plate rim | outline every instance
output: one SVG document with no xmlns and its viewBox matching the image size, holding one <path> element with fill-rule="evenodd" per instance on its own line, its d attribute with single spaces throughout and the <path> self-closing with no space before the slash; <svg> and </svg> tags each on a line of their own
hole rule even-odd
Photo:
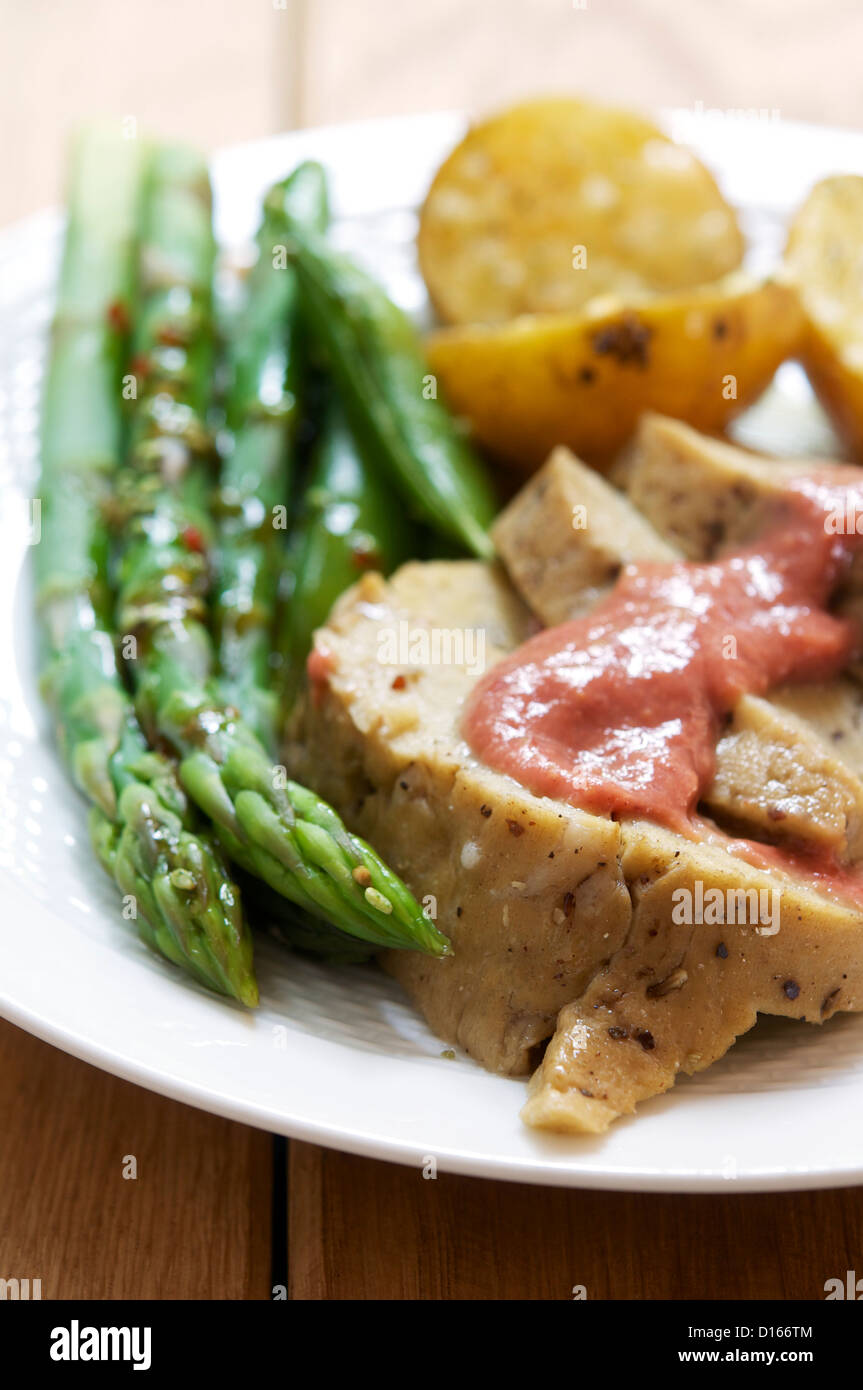
<svg viewBox="0 0 863 1390">
<path fill-rule="evenodd" d="M 197 1081 L 129 1051 L 126 1044 L 112 1046 L 42 1012 L 31 989 L 30 1001 L 9 994 L 5 977 L 0 982 L 0 1016 L 38 1038 L 108 1073 L 179 1102 L 261 1129 L 386 1162 L 419 1167 L 429 1146 L 276 1111 L 254 1100 L 230 1099 L 219 1094 L 206 1081 Z M 863 1156 L 853 1164 L 847 1161 L 827 1168 L 778 1166 L 727 1177 L 715 1169 L 577 1167 L 582 1140 L 570 1135 L 571 1153 L 568 1162 L 553 1162 L 538 1152 L 536 1159 L 441 1148 L 434 1153 L 441 1171 L 536 1185 L 612 1190 L 694 1193 L 786 1191 L 842 1187 L 863 1183 Z M 278 147 L 292 152 L 291 158 L 302 157 L 309 148 L 335 147 L 347 137 L 373 139 L 383 133 L 401 141 L 419 132 L 454 132 L 466 122 L 464 111 L 439 111 L 339 123 L 265 137 L 220 148 L 210 156 L 215 174 L 249 155 L 271 158 Z M 56 234 L 62 223 L 62 211 L 53 207 L 32 213 L 0 228 L 0 263 L 31 241 Z M 798 134 L 822 144 L 838 135 L 858 141 L 863 168 L 863 133 L 810 123 L 782 121 L 783 132 L 793 139 Z M 47 910 L 4 876 L 3 885 L 33 913 Z M 691 1095 L 686 1100 L 694 1115 L 710 1097 Z M 513 1087 L 513 1108 L 517 1115 L 518 1101 Z M 9 315 L 0 302 L 0 314 Z M 645 1128 L 643 1119 L 632 1122 Z"/>
</svg>

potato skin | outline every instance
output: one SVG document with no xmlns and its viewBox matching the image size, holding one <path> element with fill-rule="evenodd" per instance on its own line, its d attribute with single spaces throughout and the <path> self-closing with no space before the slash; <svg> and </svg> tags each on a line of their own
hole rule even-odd
<svg viewBox="0 0 863 1390">
<path fill-rule="evenodd" d="M 806 320 L 805 343 L 801 357 L 816 394 L 854 458 L 863 458 L 863 280 L 860 273 L 860 246 L 863 239 L 863 176 L 845 175 L 826 179 L 816 184 L 792 222 L 785 255 L 785 272 L 798 293 Z"/>
<path fill-rule="evenodd" d="M 807 333 L 803 362 L 816 395 L 852 458 L 859 461 L 863 458 L 863 372 L 843 362 L 830 336 L 811 326 Z"/>
<path fill-rule="evenodd" d="M 799 352 L 803 315 L 791 288 L 771 281 L 754 284 L 739 274 L 690 293 L 624 305 L 597 300 L 581 315 L 524 316 L 502 326 L 439 330 L 426 340 L 427 359 L 454 414 L 463 417 L 477 442 L 521 474 L 533 473 L 554 446 L 563 443 L 592 465 L 604 467 L 632 433 L 642 413 L 649 410 L 682 419 L 705 431 L 718 432 L 761 393 L 782 361 Z"/>
<path fill-rule="evenodd" d="M 723 198 L 711 174 L 693 154 L 636 113 L 584 100 L 555 97 L 523 102 L 475 125 L 444 162 L 434 179 L 421 212 L 418 242 L 420 265 L 437 313 L 447 323 L 497 323 L 525 313 L 574 312 L 599 294 L 671 293 L 717 279 L 740 266 L 744 246 L 734 212 Z"/>
</svg>

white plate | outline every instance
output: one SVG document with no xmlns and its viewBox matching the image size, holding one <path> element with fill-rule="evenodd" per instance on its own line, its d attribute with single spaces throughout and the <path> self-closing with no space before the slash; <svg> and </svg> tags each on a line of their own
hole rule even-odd
<svg viewBox="0 0 863 1390">
<path fill-rule="evenodd" d="M 46 213 L 0 234 L 0 1013 L 33 1033 L 105 1069 L 190 1104 L 281 1133 L 418 1166 L 433 1156 L 441 1169 L 540 1183 L 679 1191 L 816 1187 L 863 1181 L 863 1017 L 838 1016 L 822 1028 L 766 1019 L 707 1074 L 683 1082 L 598 1140 L 542 1136 L 523 1128 L 518 1116 L 525 1083 L 488 1075 L 464 1056 L 452 1061 L 392 983 L 371 969 L 322 967 L 292 957 L 264 941 L 257 952 L 262 1004 L 253 1017 L 206 994 L 143 948 L 120 915 L 117 896 L 94 862 L 86 838 L 84 808 L 60 769 L 35 692 L 27 551 L 27 501 L 36 491 L 38 392 L 61 220 Z M 421 315 L 425 303 L 413 256 L 414 213 L 433 169 L 464 125 L 460 116 L 439 115 L 294 134 L 228 151 L 214 160 L 218 230 L 225 244 L 242 244 L 254 228 L 258 201 L 266 185 L 306 155 L 322 159 L 332 175 L 338 239 L 373 267 L 402 304 Z M 667 122 L 707 158 L 743 215 L 754 265 L 768 265 L 782 242 L 784 219 L 815 178 L 840 170 L 863 171 L 863 135 L 709 114 L 677 112 Z M 784 367 L 765 401 L 739 426 L 740 437 L 775 449 L 831 449 L 831 436 L 797 367 Z"/>
</svg>

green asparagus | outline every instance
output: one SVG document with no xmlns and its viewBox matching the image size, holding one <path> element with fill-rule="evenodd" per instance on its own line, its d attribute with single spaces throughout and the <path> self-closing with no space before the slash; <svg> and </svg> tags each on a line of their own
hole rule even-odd
<svg viewBox="0 0 863 1390">
<path fill-rule="evenodd" d="M 120 374 L 134 285 L 134 248 L 145 155 L 138 144 L 101 131 L 81 137 L 73 156 L 68 224 L 42 411 L 42 534 L 35 555 L 40 636 L 41 688 L 54 717 L 60 747 L 75 782 L 92 803 L 89 829 L 99 858 L 130 902 L 142 939 L 207 984 L 250 1005 L 258 1001 L 238 895 L 213 838 L 195 832 L 171 760 L 150 751 L 119 676 L 111 632 L 107 571 L 109 532 L 104 518 L 121 453 Z"/>
<path fill-rule="evenodd" d="M 417 516 L 482 559 L 492 559 L 495 551 L 487 531 L 497 510 L 493 490 L 485 470 L 436 395 L 436 386 L 424 359 L 418 337 L 409 319 L 368 275 L 346 257 L 331 249 L 322 236 L 296 222 L 291 228 L 293 257 L 297 268 L 303 306 L 312 332 L 326 352 L 329 366 L 356 433 L 371 444 L 388 471 L 392 485 Z"/>
<path fill-rule="evenodd" d="M 328 218 L 325 175 L 319 165 L 307 163 L 269 191 L 257 240 L 258 258 L 247 280 L 245 302 L 231 329 L 228 345 L 230 384 L 226 404 L 226 438 L 218 505 L 218 560 L 214 599 L 214 615 L 220 674 L 220 690 L 225 701 L 237 707 L 268 749 L 276 745 L 276 702 L 271 665 L 274 618 L 284 548 L 279 530 L 287 520 L 285 497 L 290 488 L 301 374 L 296 278 L 293 268 L 278 259 L 284 251 L 286 214 L 323 229 Z"/>
<path fill-rule="evenodd" d="M 365 963 L 374 957 L 375 949 L 374 945 L 347 934 L 321 919 L 313 916 L 290 900 L 275 892 L 259 878 L 240 871 L 239 878 L 243 900 L 253 912 L 256 925 L 284 945 L 336 964 L 352 964 Z"/>
<path fill-rule="evenodd" d="M 129 662 L 139 714 L 153 742 L 167 741 L 181 757 L 180 777 L 185 790 L 214 823 L 221 842 L 234 861 L 309 912 L 370 943 L 445 953 L 449 945 L 402 882 L 363 841 L 349 833 L 334 811 L 311 792 L 286 779 L 240 711 L 221 699 L 216 679 L 213 642 L 205 622 L 209 556 L 214 545 L 209 516 L 212 462 L 206 423 L 208 381 L 201 377 L 211 341 L 209 283 L 212 245 L 203 171 L 191 160 L 172 155 L 156 161 L 141 256 L 144 309 L 134 351 L 141 377 L 124 496 L 126 515 L 118 574 L 118 628 L 136 638 L 135 659 Z"/>
<path fill-rule="evenodd" d="M 294 584 L 286 610 L 285 629 L 281 643 L 287 668 L 285 687 L 288 701 L 296 694 L 315 629 L 323 624 L 335 600 L 367 569 L 377 569 L 386 574 L 415 552 L 410 524 L 392 508 L 390 493 L 377 460 L 368 449 L 361 450 L 337 400 L 331 400 L 321 428 L 300 514 L 290 544 Z"/>
<path fill-rule="evenodd" d="M 293 479 L 304 369 L 296 274 L 285 261 L 286 214 L 324 231 L 328 218 L 326 178 L 319 164 L 306 163 L 268 191 L 257 239 L 257 259 L 246 281 L 244 301 L 228 332 L 229 384 L 225 410 L 224 454 L 218 503 L 218 562 L 214 598 L 214 620 L 222 699 L 236 707 L 268 750 L 277 745 L 279 695 L 273 685 L 273 627 L 286 554 L 276 524 L 285 525 Z M 367 959 L 374 948 L 312 916 L 250 874 L 245 876 L 244 899 L 253 902 L 257 916 L 285 944 L 344 962 Z"/>
</svg>

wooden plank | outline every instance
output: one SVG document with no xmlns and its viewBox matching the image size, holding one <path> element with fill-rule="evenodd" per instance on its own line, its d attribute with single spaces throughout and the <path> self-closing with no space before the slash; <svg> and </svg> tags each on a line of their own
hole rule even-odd
<svg viewBox="0 0 863 1390">
<path fill-rule="evenodd" d="M 165 1099 L 103 1073 L 0 1021 L 0 1278 L 42 1279 L 42 1299 L 69 1298 L 249 1299 L 270 1297 L 271 1136 Z M 137 1159 L 137 1179 L 123 1177 L 129 1154 Z"/>
<path fill-rule="evenodd" d="M 578 93 L 646 109 L 679 106 L 696 112 L 710 111 L 713 124 L 747 109 L 763 120 L 799 119 L 860 125 L 852 63 L 863 39 L 863 8 L 843 0 L 759 0 L 728 0 L 720 7 L 679 0 L 483 0 L 432 0 L 397 6 L 390 0 L 316 0 L 308 8 L 307 76 L 304 86 L 306 124 L 462 106 L 478 113 L 536 92 Z"/>
<path fill-rule="evenodd" d="M 288 1220 L 290 1296 L 296 1299 L 572 1299 L 575 1286 L 585 1286 L 587 1299 L 824 1299 L 824 1281 L 863 1267 L 863 1189 L 760 1195 L 728 1193 L 699 1196 L 591 1192 L 532 1187 L 441 1174 L 425 1180 L 420 1170 L 380 1163 L 294 1142 L 290 1147 Z"/>
<path fill-rule="evenodd" d="M 208 150 L 275 132 L 293 109 L 292 70 L 286 71 L 284 59 L 293 25 L 295 0 L 287 0 L 284 11 L 270 0 L 254 4 L 229 0 L 150 0 L 145 11 L 130 0 L 89 0 L 86 5 L 7 4 L 3 8 L 3 51 L 0 87 L 0 142 L 6 161 L 0 192 L 0 225 L 61 199 L 69 132 L 81 121 L 104 116 L 135 116 L 140 130 L 189 141 Z"/>
</svg>

